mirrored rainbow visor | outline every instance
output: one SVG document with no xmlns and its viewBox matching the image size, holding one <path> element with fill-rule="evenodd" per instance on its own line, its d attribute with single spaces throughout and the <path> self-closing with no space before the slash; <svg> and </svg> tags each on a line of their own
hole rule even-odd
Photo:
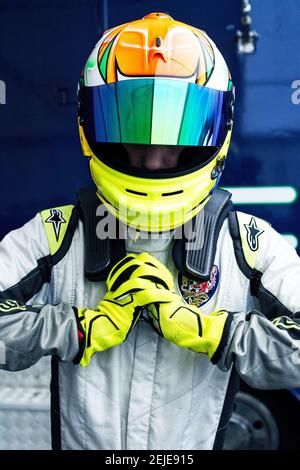
<svg viewBox="0 0 300 470">
<path fill-rule="evenodd" d="M 226 124 L 230 118 L 230 105 L 233 99 L 233 91 L 221 91 L 205 87 L 178 79 L 165 78 L 145 79 L 137 78 L 98 86 L 88 87 L 82 86 L 80 90 L 80 115 L 86 138 L 89 142 L 173 145 L 196 146 L 211 146 L 220 148 L 223 144 L 228 131 Z"/>
</svg>

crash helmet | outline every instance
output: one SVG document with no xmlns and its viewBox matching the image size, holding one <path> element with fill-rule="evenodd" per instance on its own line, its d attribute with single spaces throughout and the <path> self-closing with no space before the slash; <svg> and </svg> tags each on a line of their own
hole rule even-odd
<svg viewBox="0 0 300 470">
<path fill-rule="evenodd" d="M 78 90 L 78 124 L 83 153 L 89 160 L 90 172 L 96 187 L 98 197 L 120 221 L 136 229 L 151 232 L 162 232 L 175 229 L 192 219 L 206 204 L 217 186 L 224 167 L 229 146 L 233 123 L 234 89 L 230 73 L 223 57 L 214 43 L 204 31 L 171 18 L 168 14 L 156 12 L 137 20 L 110 29 L 103 34 L 88 59 L 81 75 Z"/>
</svg>

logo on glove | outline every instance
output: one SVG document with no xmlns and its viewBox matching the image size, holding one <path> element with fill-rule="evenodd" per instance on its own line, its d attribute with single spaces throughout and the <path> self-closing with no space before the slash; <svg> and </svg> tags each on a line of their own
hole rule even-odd
<svg viewBox="0 0 300 470">
<path fill-rule="evenodd" d="M 200 307 L 206 303 L 211 299 L 215 292 L 218 286 L 219 282 L 219 271 L 217 266 L 213 265 L 210 275 L 210 280 L 202 282 L 189 279 L 183 275 L 179 274 L 178 279 L 179 288 L 185 302 L 191 305 L 195 305 L 196 307 Z"/>
</svg>

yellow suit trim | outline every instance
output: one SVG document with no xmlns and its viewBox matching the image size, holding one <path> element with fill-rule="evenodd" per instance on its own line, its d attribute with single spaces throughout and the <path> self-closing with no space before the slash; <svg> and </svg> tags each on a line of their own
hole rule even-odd
<svg viewBox="0 0 300 470">
<path fill-rule="evenodd" d="M 53 256 L 60 248 L 64 240 L 69 224 L 74 206 L 75 205 L 68 205 L 44 210 L 41 213 L 42 219 L 49 245 L 51 255 Z"/>
</svg>

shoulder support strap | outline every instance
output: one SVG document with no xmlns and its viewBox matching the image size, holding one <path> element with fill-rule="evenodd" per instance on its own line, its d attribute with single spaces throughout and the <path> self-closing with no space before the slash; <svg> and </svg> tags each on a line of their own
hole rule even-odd
<svg viewBox="0 0 300 470">
<path fill-rule="evenodd" d="M 85 275 L 91 281 L 95 282 L 105 280 L 112 266 L 120 259 L 126 255 L 125 243 L 124 238 L 119 236 L 119 231 L 120 227 L 118 221 L 108 211 L 96 195 L 95 189 L 88 187 L 80 190 L 77 194 L 78 198 L 80 219 L 82 220 L 84 228 L 84 232 L 85 250 L 84 254 L 85 258 Z M 106 218 L 108 225 L 112 225 L 116 229 L 114 233 L 109 232 L 101 234 L 107 236 L 97 236 L 97 225 L 103 223 L 104 226 Z"/>
<path fill-rule="evenodd" d="M 174 263 L 181 274 L 185 274 L 195 279 L 204 281 L 209 280 L 215 256 L 219 233 L 224 221 L 227 217 L 229 212 L 232 208 L 231 195 L 228 191 L 217 189 L 214 192 L 210 200 L 191 222 L 185 226 L 184 233 L 180 240 L 175 241 L 173 252 Z"/>
</svg>

